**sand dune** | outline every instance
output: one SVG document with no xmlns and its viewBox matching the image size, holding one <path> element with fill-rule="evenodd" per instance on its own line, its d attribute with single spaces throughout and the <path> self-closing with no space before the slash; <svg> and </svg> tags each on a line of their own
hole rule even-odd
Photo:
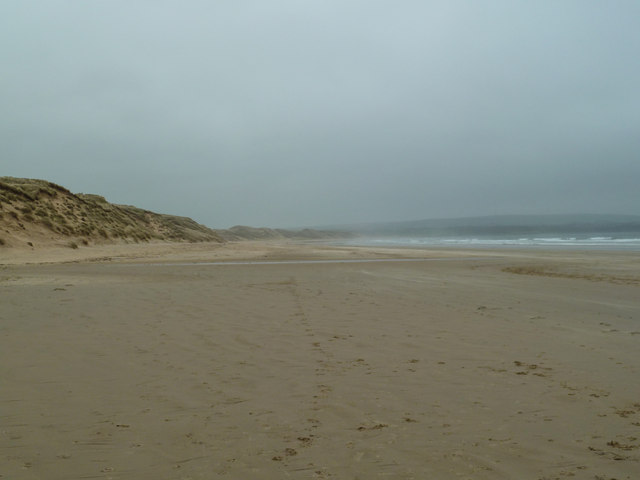
<svg viewBox="0 0 640 480">
<path fill-rule="evenodd" d="M 8 177 L 0 177 L 0 255 L 5 251 L 21 251 L 26 249 L 36 255 L 51 257 L 50 249 L 95 247 L 127 244 L 169 242 L 173 244 L 180 242 L 195 243 L 199 242 L 218 243 L 229 241 L 250 240 L 323 239 L 348 237 L 349 233 L 324 231 L 310 229 L 292 230 L 237 226 L 227 230 L 213 230 L 186 217 L 156 213 L 129 205 L 119 205 L 108 202 L 104 197 L 93 194 L 75 194 L 64 187 L 45 180 Z"/>
<path fill-rule="evenodd" d="M 140 249 L 112 255 L 110 261 L 39 265 L 6 265 L 0 272 L 2 451 L 1 475 L 14 479 L 132 478 L 141 479 L 211 478 L 471 478 L 475 479 L 636 478 L 640 457 L 640 387 L 637 381 L 640 308 L 637 274 L 640 261 L 638 254 L 427 251 L 343 248 L 250 242 L 215 247 L 195 246 L 176 251 L 165 245 L 145 256 Z M 169 265 L 162 262 L 261 259 L 384 258 L 426 258 L 415 262 L 229 265 Z M 566 275 L 540 275 L 550 271 Z"/>
</svg>

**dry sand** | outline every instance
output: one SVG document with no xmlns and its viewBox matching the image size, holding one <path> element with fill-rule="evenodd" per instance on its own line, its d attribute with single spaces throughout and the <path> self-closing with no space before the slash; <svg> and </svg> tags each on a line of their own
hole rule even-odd
<svg viewBox="0 0 640 480">
<path fill-rule="evenodd" d="M 357 249 L 287 244 L 244 243 L 221 246 L 157 246 L 2 253 L 0 274 L 1 476 L 8 479 L 208 479 L 220 476 L 236 479 L 324 478 L 467 479 L 634 479 L 640 476 L 640 254 L 628 253 Z M 423 260 L 355 263 L 181 264 L 195 261 L 405 257 Z M 77 262 L 25 265 L 45 261 Z"/>
</svg>

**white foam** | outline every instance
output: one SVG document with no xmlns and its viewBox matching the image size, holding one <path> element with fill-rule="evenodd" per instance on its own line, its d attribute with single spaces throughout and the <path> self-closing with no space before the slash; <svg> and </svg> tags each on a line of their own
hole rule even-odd
<svg viewBox="0 0 640 480">
<path fill-rule="evenodd" d="M 586 238 L 578 238 L 573 236 L 561 237 L 555 237 L 509 238 L 492 238 L 462 237 L 457 238 L 449 237 L 445 238 L 439 237 L 395 237 L 354 239 L 346 243 L 355 245 L 404 246 L 422 246 L 427 247 L 431 246 L 474 247 L 529 247 L 568 248 L 613 249 L 640 250 L 640 238 L 616 238 L 609 236 L 597 236 Z"/>
</svg>

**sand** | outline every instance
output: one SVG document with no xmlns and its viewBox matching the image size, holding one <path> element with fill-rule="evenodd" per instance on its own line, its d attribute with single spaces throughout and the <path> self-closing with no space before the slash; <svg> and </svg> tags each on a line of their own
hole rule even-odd
<svg viewBox="0 0 640 480">
<path fill-rule="evenodd" d="M 2 253 L 0 275 L 0 476 L 9 479 L 206 479 L 214 478 L 455 479 L 635 479 L 640 471 L 640 257 L 639 253 L 373 249 L 251 242 L 218 246 L 184 246 L 166 245 Z M 197 261 L 363 259 L 374 258 L 418 260 L 350 263 L 193 264 Z"/>
</svg>

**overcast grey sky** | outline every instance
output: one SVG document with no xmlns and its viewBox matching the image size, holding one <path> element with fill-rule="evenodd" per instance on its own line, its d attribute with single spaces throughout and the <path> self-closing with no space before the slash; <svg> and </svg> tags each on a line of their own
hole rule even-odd
<svg viewBox="0 0 640 480">
<path fill-rule="evenodd" d="M 196 0 L 8 1 L 0 1 L 0 175 L 41 178 L 60 183 L 75 192 L 98 193 L 113 202 L 131 204 L 160 212 L 189 216 L 214 228 L 245 224 L 256 226 L 294 226 L 511 213 L 640 213 L 640 3 L 636 1 L 577 1 L 279 0 Z"/>
</svg>

